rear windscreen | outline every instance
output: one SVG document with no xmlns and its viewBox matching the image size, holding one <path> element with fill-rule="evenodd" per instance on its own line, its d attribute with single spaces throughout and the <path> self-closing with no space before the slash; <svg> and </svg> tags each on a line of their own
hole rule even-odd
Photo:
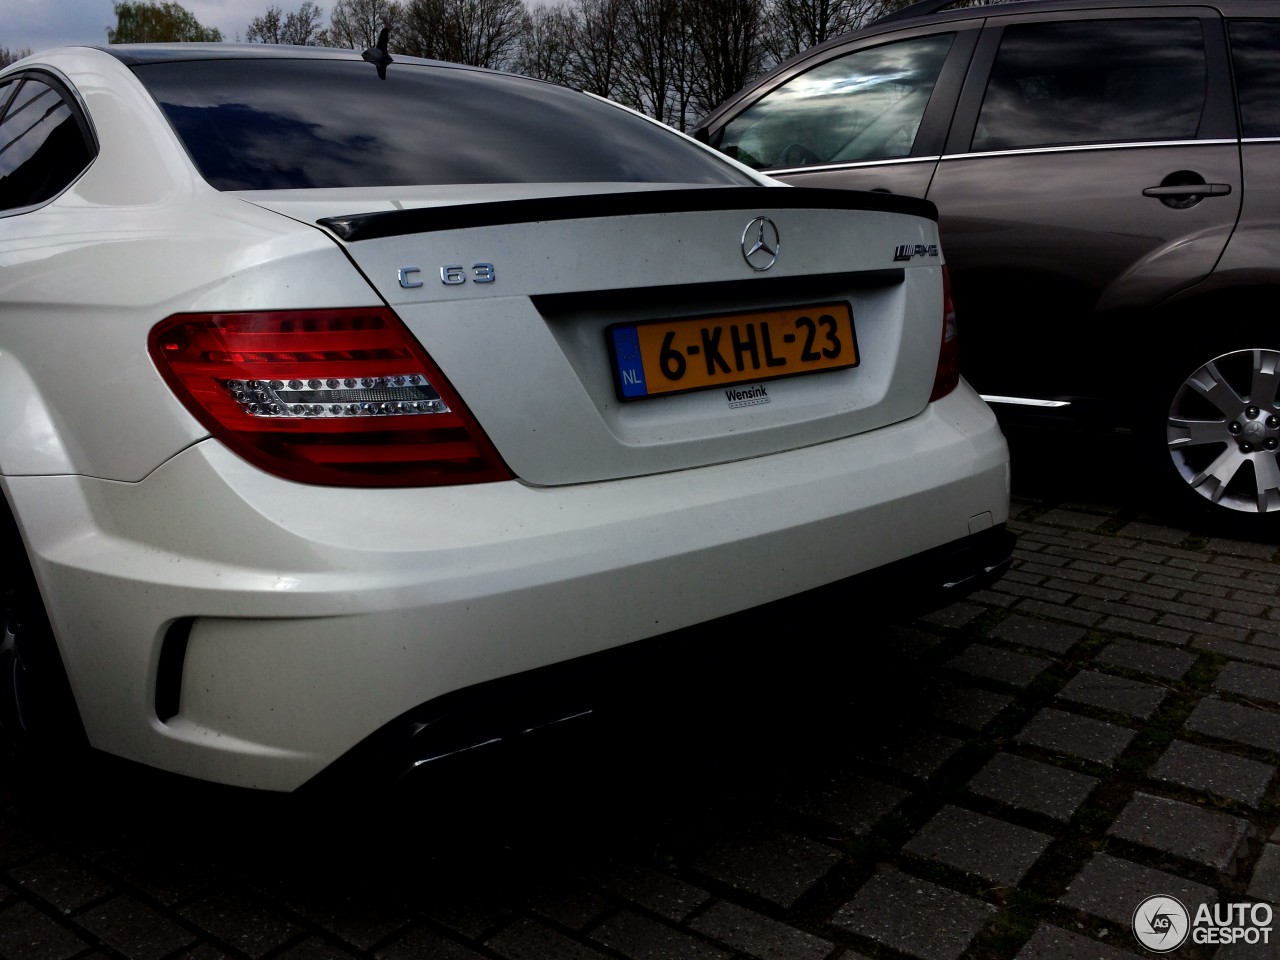
<svg viewBox="0 0 1280 960">
<path fill-rule="evenodd" d="M 254 58 L 141 64 L 132 70 L 160 104 L 203 176 L 219 190 L 251 190 L 487 183 L 600 182 L 650 182 L 743 185 L 753 181 L 673 132 L 608 104 L 559 87 L 511 75 L 408 63 L 391 63 L 383 80 L 371 64 L 353 61 Z"/>
</svg>

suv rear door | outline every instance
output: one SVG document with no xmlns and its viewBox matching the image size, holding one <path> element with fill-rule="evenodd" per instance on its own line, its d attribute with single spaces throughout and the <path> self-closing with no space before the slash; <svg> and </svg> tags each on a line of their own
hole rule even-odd
<svg viewBox="0 0 1280 960">
<path fill-rule="evenodd" d="M 940 225 L 962 315 L 976 320 L 966 326 L 965 373 L 983 393 L 1113 395 L 1115 383 L 1107 358 L 1120 355 L 1117 329 L 1105 320 L 1111 310 L 1156 304 L 1211 273 L 1235 225 L 1241 202 L 1240 156 L 1222 20 L 1209 8 L 1124 8 L 990 18 L 979 43 L 947 144 L 927 196 L 941 209 Z"/>
</svg>

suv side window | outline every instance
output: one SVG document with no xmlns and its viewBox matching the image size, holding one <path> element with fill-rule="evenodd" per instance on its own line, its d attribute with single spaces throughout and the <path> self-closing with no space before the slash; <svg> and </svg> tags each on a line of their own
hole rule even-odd
<svg viewBox="0 0 1280 960">
<path fill-rule="evenodd" d="M 1202 27 L 1197 19 L 1157 19 L 1074 21 L 1013 25 L 1004 30 L 971 144 L 974 152 L 1030 147 L 1139 140 L 1183 140 L 1196 138 L 1205 101 L 1207 74 Z"/>
<path fill-rule="evenodd" d="M 726 125 L 716 146 L 724 153 L 759 169 L 892 158 L 909 156 L 931 94 L 956 35 L 952 32 L 861 49 L 813 68 L 777 87 Z"/>
<path fill-rule="evenodd" d="M 1246 138 L 1271 138 L 1280 136 L 1280 46 L 1280 21 L 1232 21 L 1229 25 L 1229 35 L 1242 124 L 1242 135 Z"/>
<path fill-rule="evenodd" d="M 75 111 L 58 90 L 43 80 L 27 77 L 16 81 L 17 88 L 0 120 L 0 212 L 37 205 L 55 197 L 74 181 L 92 159 L 93 151 L 82 131 Z M 0 103 L 10 93 L 0 89 Z"/>
</svg>

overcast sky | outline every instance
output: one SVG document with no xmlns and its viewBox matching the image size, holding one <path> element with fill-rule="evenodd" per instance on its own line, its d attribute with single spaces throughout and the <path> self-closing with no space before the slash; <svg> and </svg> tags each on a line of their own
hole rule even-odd
<svg viewBox="0 0 1280 960">
<path fill-rule="evenodd" d="M 106 30 L 115 25 L 114 0 L 0 0 L 0 46 L 14 50 L 27 49 L 36 52 L 63 44 L 100 44 L 106 42 Z M 179 0 L 181 6 L 191 12 L 202 25 L 219 29 L 226 40 L 242 39 L 251 20 L 275 4 L 287 13 L 301 5 L 301 1 L 283 0 Z M 322 1 L 318 3 L 324 11 L 326 24 L 331 5 Z"/>
</svg>

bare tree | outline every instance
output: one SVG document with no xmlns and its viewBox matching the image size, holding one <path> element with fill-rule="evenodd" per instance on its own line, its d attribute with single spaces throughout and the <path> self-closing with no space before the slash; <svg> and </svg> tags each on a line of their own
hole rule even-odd
<svg viewBox="0 0 1280 960">
<path fill-rule="evenodd" d="M 761 39 L 768 58 L 774 63 L 780 63 L 818 43 L 855 29 L 894 5 L 895 0 L 770 0 Z"/>
<path fill-rule="evenodd" d="M 696 69 L 692 81 L 693 105 L 705 114 L 764 70 L 765 56 L 760 36 L 764 20 L 763 0 L 685 0 L 684 18 L 697 59 Z"/>
<path fill-rule="evenodd" d="M 677 84 L 684 67 L 681 56 L 687 45 L 683 15 L 684 0 L 623 0 L 623 5 L 632 28 L 631 41 L 626 49 L 621 87 L 621 99 L 657 120 L 679 126 L 683 121 L 683 103 L 689 99 Z"/>
<path fill-rule="evenodd" d="M 537 6 L 530 10 L 515 69 L 525 75 L 568 86 L 575 85 L 575 52 L 579 45 L 582 18 L 579 9 L 566 5 Z"/>
<path fill-rule="evenodd" d="M 403 19 L 403 9 L 400 3 L 390 0 L 337 0 L 330 17 L 329 40 L 330 45 L 361 50 L 374 46 L 383 27 L 390 28 L 392 37 L 391 48 L 401 49 L 398 40 L 398 31 Z"/>
<path fill-rule="evenodd" d="M 615 98 L 620 96 L 626 54 L 629 49 L 632 26 L 626 0 L 577 0 L 579 27 L 576 37 L 572 68 L 572 78 L 575 85 L 601 96 Z"/>
<path fill-rule="evenodd" d="M 411 0 L 404 17 L 405 29 L 399 48 L 413 55 L 495 69 L 509 69 L 516 63 L 530 16 L 522 0 Z"/>
<path fill-rule="evenodd" d="M 246 31 L 246 41 L 277 44 L 300 45 L 326 45 L 326 32 L 323 27 L 323 10 L 310 0 L 305 0 L 299 9 L 286 15 L 278 6 L 270 6 L 264 15 L 253 19 Z"/>
<path fill-rule="evenodd" d="M 11 49 L 7 47 L 0 47 L 0 68 L 10 65 L 18 60 L 31 55 L 32 50 L 28 48 L 18 49 Z"/>
</svg>

